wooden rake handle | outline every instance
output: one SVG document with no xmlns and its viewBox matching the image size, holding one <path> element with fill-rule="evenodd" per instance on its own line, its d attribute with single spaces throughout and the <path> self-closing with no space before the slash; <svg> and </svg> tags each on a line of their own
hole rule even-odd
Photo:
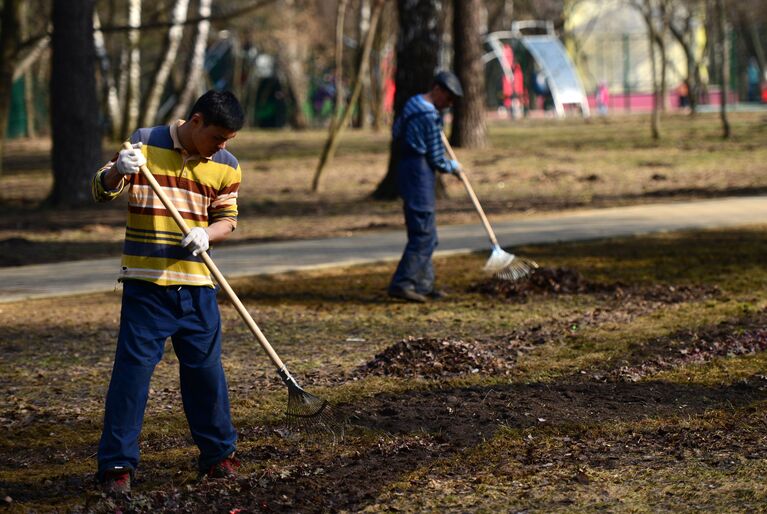
<svg viewBox="0 0 767 514">
<path fill-rule="evenodd" d="M 457 170 L 457 174 L 463 183 L 469 196 L 472 201 L 493 246 L 499 246 L 496 236 L 482 207 L 464 171 L 462 170 Z M 441 133 L 441 138 L 447 152 L 451 159 L 457 161 L 457 157 L 448 140 L 443 131 Z"/>
<path fill-rule="evenodd" d="M 285 365 L 270 344 L 243 304 L 239 299 L 212 259 L 207 252 L 203 251 L 199 254 L 203 261 L 238 312 L 278 370 L 282 371 L 286 369 Z M 158 196 L 165 207 L 171 214 L 177 224 L 184 234 L 188 234 L 190 230 L 187 224 L 146 165 L 140 167 L 140 172 L 150 185 L 154 193 Z M 123 149 L 131 149 L 132 145 L 128 142 L 124 142 Z"/>
</svg>

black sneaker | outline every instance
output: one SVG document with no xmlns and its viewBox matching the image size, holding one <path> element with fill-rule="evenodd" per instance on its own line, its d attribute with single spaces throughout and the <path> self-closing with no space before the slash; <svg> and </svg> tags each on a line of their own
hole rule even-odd
<svg viewBox="0 0 767 514">
<path fill-rule="evenodd" d="M 105 471 L 102 483 L 102 488 L 107 495 L 114 496 L 122 495 L 126 496 L 130 494 L 131 490 L 131 476 L 130 469 L 123 467 L 115 467 Z"/>
<path fill-rule="evenodd" d="M 414 289 L 404 288 L 392 288 L 394 289 L 389 289 L 388 294 L 390 297 L 402 299 L 410 302 L 419 303 L 424 303 L 428 301 L 428 298 L 424 295 L 417 293 Z"/>
<path fill-rule="evenodd" d="M 231 479 L 237 477 L 237 469 L 240 465 L 233 455 L 230 455 L 210 467 L 206 474 L 207 477 L 212 478 L 222 478 Z"/>
</svg>

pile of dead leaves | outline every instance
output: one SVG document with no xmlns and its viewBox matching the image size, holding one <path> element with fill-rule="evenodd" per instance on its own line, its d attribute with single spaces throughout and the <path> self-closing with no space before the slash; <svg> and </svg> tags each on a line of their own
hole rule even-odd
<svg viewBox="0 0 767 514">
<path fill-rule="evenodd" d="M 493 278 L 470 287 L 468 292 L 475 292 L 490 296 L 513 300 L 524 300 L 531 296 L 540 296 L 570 294 L 608 294 L 620 301 L 638 301 L 667 304 L 673 304 L 712 298 L 721 296 L 721 290 L 715 286 L 674 285 L 658 284 L 641 286 L 637 285 L 631 286 L 619 282 L 606 284 L 588 281 L 579 272 L 565 267 L 551 268 L 542 267 L 535 270 L 528 279 L 514 282 Z"/>
<path fill-rule="evenodd" d="M 357 370 L 358 375 L 367 375 L 434 378 L 454 375 L 478 373 L 507 374 L 513 363 L 497 357 L 491 352 L 482 348 L 478 342 L 468 342 L 459 340 L 421 338 L 417 339 L 409 338 L 389 347 Z"/>
<path fill-rule="evenodd" d="M 749 355 L 759 352 L 767 351 L 767 309 L 741 320 L 726 320 L 713 327 L 705 328 L 701 330 L 685 330 L 670 336 L 659 338 L 647 344 L 647 348 L 658 348 L 657 355 L 636 365 L 620 367 L 614 374 L 623 380 L 632 382 L 661 371 L 673 369 L 684 365 L 706 363 L 716 358 L 745 355 Z"/>
<path fill-rule="evenodd" d="M 674 285 L 661 284 L 639 287 L 620 287 L 615 289 L 615 294 L 618 299 L 628 299 L 635 297 L 644 301 L 668 304 L 675 304 L 721 297 L 722 293 L 721 289 L 715 286 Z"/>
<path fill-rule="evenodd" d="M 476 292 L 490 296 L 507 298 L 511 299 L 518 298 L 523 299 L 531 295 L 566 294 L 580 294 L 606 290 L 603 286 L 589 282 L 578 272 L 564 267 L 552 268 L 541 267 L 535 270 L 527 280 L 512 282 L 493 278 L 471 287 L 469 292 Z"/>
</svg>

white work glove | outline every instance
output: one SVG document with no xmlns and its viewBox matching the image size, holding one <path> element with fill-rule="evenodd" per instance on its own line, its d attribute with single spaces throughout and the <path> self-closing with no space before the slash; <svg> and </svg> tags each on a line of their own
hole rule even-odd
<svg viewBox="0 0 767 514">
<path fill-rule="evenodd" d="M 187 249 L 195 256 L 199 255 L 202 251 L 207 251 L 209 247 L 209 236 L 207 231 L 201 227 L 196 227 L 191 229 L 189 233 L 182 239 L 181 246 Z"/>
<path fill-rule="evenodd" d="M 460 164 L 457 160 L 451 160 L 449 161 L 450 167 L 450 173 L 452 173 L 459 174 L 462 168 Z"/>
<path fill-rule="evenodd" d="M 131 149 L 124 149 L 120 150 L 115 166 L 116 166 L 118 172 L 123 175 L 130 175 L 138 173 L 141 166 L 145 165 L 147 161 L 141 150 L 142 146 L 141 142 L 133 144 Z"/>
</svg>

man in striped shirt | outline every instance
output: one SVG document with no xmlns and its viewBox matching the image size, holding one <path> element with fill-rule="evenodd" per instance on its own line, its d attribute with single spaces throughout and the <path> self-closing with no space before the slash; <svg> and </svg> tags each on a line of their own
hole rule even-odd
<svg viewBox="0 0 767 514">
<path fill-rule="evenodd" d="M 399 192 L 403 199 L 408 241 L 396 271 L 391 281 L 388 292 L 390 296 L 408 301 L 421 303 L 446 296 L 443 292 L 435 289 L 432 255 L 438 243 L 435 216 L 435 200 L 436 172 L 451 173 L 461 168 L 457 162 L 445 158 L 445 150 L 441 138 L 443 124 L 440 111 L 450 107 L 455 99 L 464 95 L 458 77 L 448 71 L 437 73 L 430 91 L 410 98 L 393 124 L 393 143 L 399 158 L 397 169 L 397 180 Z"/>
<path fill-rule="evenodd" d="M 162 357 L 166 339 L 170 337 L 179 362 L 181 395 L 192 436 L 200 451 L 199 464 L 200 473 L 215 477 L 234 476 L 236 432 L 231 421 L 227 385 L 221 362 L 221 325 L 214 284 L 199 254 L 215 243 L 225 240 L 237 226 L 237 198 L 242 173 L 237 160 L 224 147 L 243 126 L 244 114 L 239 101 L 229 92 L 209 91 L 197 100 L 187 121 L 180 120 L 170 125 L 139 129 L 131 136 L 132 150 L 123 149 L 93 177 L 92 190 L 95 201 L 111 201 L 127 189 L 129 203 L 123 254 L 119 280 L 124 284 L 119 336 L 112 375 L 106 401 L 104 426 L 98 452 L 98 478 L 109 493 L 129 493 L 131 480 L 139 461 L 138 440 L 154 367 Z M 138 170 L 145 163 L 192 230 L 185 236 Z"/>
</svg>

